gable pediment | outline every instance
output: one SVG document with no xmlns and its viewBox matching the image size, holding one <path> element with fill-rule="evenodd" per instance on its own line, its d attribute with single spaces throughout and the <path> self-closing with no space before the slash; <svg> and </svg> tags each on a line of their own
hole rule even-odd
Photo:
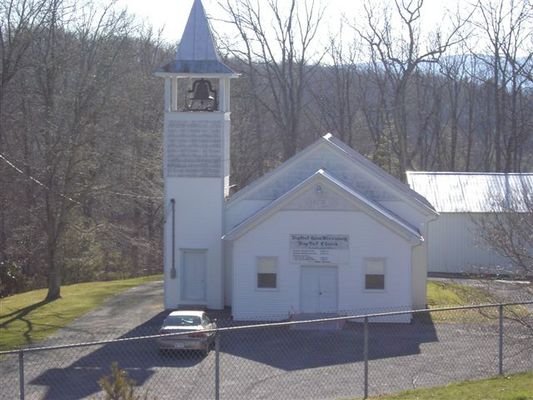
<svg viewBox="0 0 533 400">
<path fill-rule="evenodd" d="M 311 185 L 300 193 L 299 195 L 285 204 L 282 208 L 284 210 L 315 210 L 350 211 L 357 211 L 361 210 L 351 201 L 330 188 L 330 187 L 319 182 Z"/>
<path fill-rule="evenodd" d="M 283 210 L 325 210 L 360 211 L 382 224 L 406 239 L 418 244 L 424 240 L 416 228 L 400 217 L 378 203 L 353 190 L 324 170 L 320 169 L 302 182 L 269 204 L 229 231 L 222 239 L 229 240 L 235 240 L 270 218 L 276 213 Z"/>
</svg>

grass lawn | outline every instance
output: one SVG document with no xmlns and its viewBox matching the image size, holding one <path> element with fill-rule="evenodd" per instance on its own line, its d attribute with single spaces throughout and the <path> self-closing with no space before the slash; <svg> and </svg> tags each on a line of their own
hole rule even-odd
<svg viewBox="0 0 533 400">
<path fill-rule="evenodd" d="M 438 281 L 428 281 L 427 290 L 427 299 L 429 308 L 436 308 L 473 305 L 479 304 L 498 303 L 498 300 L 493 297 L 484 289 L 467 285 Z M 437 312 L 431 313 L 431 318 L 433 322 L 475 322 L 480 323 L 497 322 L 498 311 L 496 307 L 480 310 L 468 310 Z M 524 306 L 512 306 L 504 308 L 504 316 L 522 317 L 529 314 L 527 310 Z"/>
<path fill-rule="evenodd" d="M 19 294 L 0 299 L 0 352 L 26 346 L 43 339 L 80 316 L 97 307 L 110 297 L 128 289 L 149 281 L 162 280 L 162 275 L 151 276 L 121 280 L 83 283 L 61 286 L 61 293 L 62 298 L 48 303 L 43 302 L 47 292 L 46 288 Z"/>
<path fill-rule="evenodd" d="M 466 285 L 452 283 L 439 281 L 428 281 L 427 290 L 427 300 L 430 308 L 436 308 L 454 306 L 462 306 L 474 304 L 490 303 L 495 301 L 488 292 L 480 288 L 473 287 Z"/>
<path fill-rule="evenodd" d="M 442 387 L 414 390 L 402 392 L 398 394 L 371 398 L 375 400 L 450 400 L 455 399 L 482 400 L 533 400 L 533 373 L 526 373 L 475 381 L 469 381 L 452 384 Z"/>
</svg>

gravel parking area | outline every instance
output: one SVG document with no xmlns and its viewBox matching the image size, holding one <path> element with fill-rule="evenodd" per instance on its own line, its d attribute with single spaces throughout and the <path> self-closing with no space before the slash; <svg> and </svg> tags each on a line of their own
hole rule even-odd
<svg viewBox="0 0 533 400">
<path fill-rule="evenodd" d="M 340 330 L 273 328 L 228 332 L 221 336 L 220 371 L 220 399 L 338 399 L 363 396 L 363 329 L 360 323 L 347 322 Z M 101 395 L 97 381 L 108 373 L 112 362 L 117 362 L 139 386 L 140 393 L 146 391 L 156 399 L 213 399 L 215 389 L 215 351 L 205 357 L 192 353 L 159 354 L 154 339 L 69 349 L 28 353 L 24 357 L 26 399 L 94 399 Z M 440 385 L 459 380 L 487 377 L 498 374 L 498 325 L 492 320 L 474 312 L 471 317 L 461 321 L 435 324 L 428 318 L 417 318 L 412 324 L 371 324 L 369 330 L 369 387 L 371 395 L 424 386 Z M 72 341 L 77 342 L 113 334 L 110 321 L 120 321 L 121 325 L 115 336 L 128 337 L 156 333 L 165 315 L 161 310 L 161 283 L 152 283 L 127 292 L 96 312 L 81 319 L 46 343 Z M 516 323 L 506 320 L 504 328 L 504 371 L 515 372 L 533 369 L 533 356 L 531 331 Z M 18 368 L 17 355 L 0 361 L 0 399 L 18 399 Z M 71 340 L 78 337 L 84 340 Z"/>
</svg>

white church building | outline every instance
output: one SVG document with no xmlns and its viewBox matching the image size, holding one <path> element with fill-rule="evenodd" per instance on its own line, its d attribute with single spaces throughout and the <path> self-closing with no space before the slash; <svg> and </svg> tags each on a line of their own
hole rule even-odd
<svg viewBox="0 0 533 400">
<path fill-rule="evenodd" d="M 425 239 L 428 223 L 438 215 L 428 201 L 332 135 L 327 134 L 267 174 L 229 197 L 230 145 L 230 81 L 238 75 L 221 62 L 214 45 L 210 27 L 200 0 L 195 0 L 175 60 L 161 68 L 156 74 L 165 79 L 164 156 L 165 206 L 164 251 L 165 309 L 204 307 L 210 309 L 229 307 L 235 320 L 281 320 L 296 314 L 342 314 L 375 310 L 408 309 L 426 307 L 427 248 Z"/>
</svg>

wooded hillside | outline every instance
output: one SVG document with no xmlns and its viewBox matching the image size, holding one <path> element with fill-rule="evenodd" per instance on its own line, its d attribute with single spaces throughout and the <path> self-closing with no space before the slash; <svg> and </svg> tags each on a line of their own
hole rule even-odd
<svg viewBox="0 0 533 400">
<path fill-rule="evenodd" d="M 229 0 L 224 3 L 227 16 L 236 29 L 236 38 L 219 38 L 220 52 L 241 77 L 232 83 L 232 182 L 238 190 L 329 131 L 402 180 L 406 170 L 487 171 L 521 172 L 533 169 L 533 39 L 533 8 L 529 0 L 483 1 L 444 32 L 422 37 L 420 28 L 422 0 L 389 2 L 389 9 L 369 9 L 355 21 L 339 22 L 339 34 L 331 38 L 323 53 L 316 50 L 318 24 L 325 23 L 320 2 L 268 0 L 259 3 L 277 18 L 267 21 L 251 0 Z M 71 0 L 3 0 L 0 9 L 0 295 L 48 285 L 50 299 L 58 297 L 60 284 L 161 272 L 162 266 L 162 224 L 167 212 L 162 203 L 162 157 L 163 83 L 152 71 L 174 58 L 175 48 L 163 42 L 156 33 L 127 14 Z M 483 52 L 469 48 L 472 40 L 487 42 Z"/>
</svg>

